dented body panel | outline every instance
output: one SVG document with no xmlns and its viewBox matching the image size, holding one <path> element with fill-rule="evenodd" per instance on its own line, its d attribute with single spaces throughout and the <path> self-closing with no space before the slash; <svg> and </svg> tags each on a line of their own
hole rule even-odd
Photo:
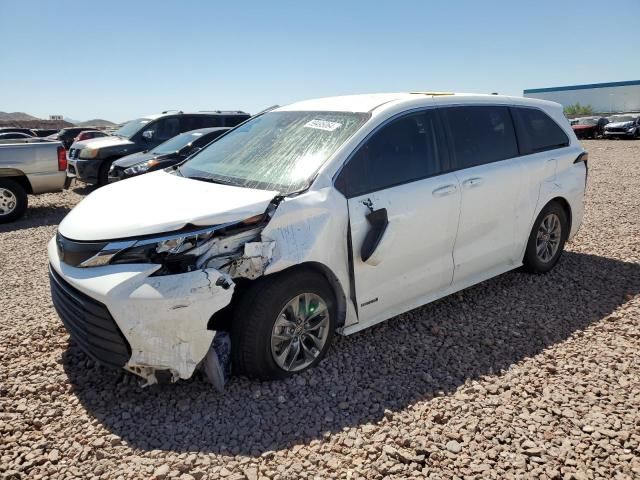
<svg viewBox="0 0 640 480">
<path fill-rule="evenodd" d="M 460 168 L 406 181 L 363 194 L 345 195 L 335 184 L 345 164 L 378 129 L 405 114 L 420 112 L 443 105 L 497 104 L 535 106 L 550 112 L 560 125 L 558 107 L 548 102 L 506 97 L 484 96 L 415 94 L 369 95 L 316 100 L 275 109 L 280 112 L 311 111 L 367 112 L 368 120 L 339 146 L 310 178 L 308 187 L 282 196 L 278 191 L 239 187 L 182 177 L 174 172 L 160 171 L 104 187 L 83 200 L 60 224 L 59 234 L 82 243 L 142 237 L 141 242 L 158 242 L 149 263 L 108 264 L 89 268 L 76 268 L 62 262 L 54 238 L 49 245 L 50 266 L 75 288 L 105 305 L 132 348 L 126 368 L 155 384 L 158 371 L 170 371 L 172 380 L 189 378 L 208 353 L 215 333 L 207 328 L 213 316 L 234 302 L 234 294 L 251 281 L 300 267 L 311 268 L 322 274 L 333 291 L 337 307 L 339 333 L 348 334 L 520 266 L 535 217 L 550 200 L 558 198 L 567 203 L 571 214 L 571 238 L 581 224 L 586 169 L 573 161 L 583 151 L 568 125 L 562 125 L 571 142 L 560 152 L 525 155 L 507 160 L 509 169 L 496 160 L 477 168 Z M 197 261 L 177 273 L 156 257 L 161 254 L 179 254 L 186 244 Z M 303 127 L 331 131 L 341 124 L 312 120 Z M 204 227 L 203 240 L 192 232 L 194 227 Z M 152 237 L 169 232 L 173 235 L 163 238 Z M 120 251 L 108 257 L 116 262 Z M 379 222 L 371 221 L 377 211 Z"/>
<path fill-rule="evenodd" d="M 131 347 L 131 356 L 125 368 L 145 378 L 148 384 L 156 383 L 155 370 L 169 370 L 173 380 L 190 378 L 196 367 L 206 354 L 215 332 L 207 330 L 207 323 L 212 313 L 226 306 L 231 300 L 234 284 L 228 276 L 213 269 L 206 269 L 178 275 L 149 277 L 159 266 L 146 264 L 114 265 L 92 268 L 79 268 L 71 267 L 59 261 L 54 238 L 47 247 L 52 268 L 74 287 L 105 305 Z M 221 277 L 229 282 L 226 287 L 215 285 Z"/>
</svg>

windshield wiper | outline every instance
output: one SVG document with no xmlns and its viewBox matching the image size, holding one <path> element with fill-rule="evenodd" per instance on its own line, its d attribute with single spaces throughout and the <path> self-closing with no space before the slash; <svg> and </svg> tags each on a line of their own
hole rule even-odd
<svg viewBox="0 0 640 480">
<path fill-rule="evenodd" d="M 190 176 L 186 177 L 187 178 L 200 181 L 225 185 L 229 185 L 233 186 L 233 184 L 228 182 L 225 182 L 221 180 L 212 177 Z M 184 177 L 184 176 L 181 172 L 180 174 Z"/>
</svg>

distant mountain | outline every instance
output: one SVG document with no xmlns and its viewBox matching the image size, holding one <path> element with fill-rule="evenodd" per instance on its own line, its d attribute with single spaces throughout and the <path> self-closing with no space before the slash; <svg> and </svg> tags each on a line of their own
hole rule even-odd
<svg viewBox="0 0 640 480">
<path fill-rule="evenodd" d="M 36 120 L 40 120 L 39 118 L 29 115 L 23 112 L 11 112 L 13 113 L 5 112 L 0 112 L 0 121 L 21 121 Z"/>
<path fill-rule="evenodd" d="M 82 122 L 74 122 L 78 126 L 89 126 L 102 127 L 104 128 L 116 126 L 116 124 L 110 121 L 102 119 L 91 119 L 93 120 L 89 120 Z"/>
<path fill-rule="evenodd" d="M 22 112 L 17 112 L 9 113 L 0 111 L 0 123 L 3 126 L 9 126 L 31 128 L 61 128 L 74 125 L 79 126 L 92 126 L 100 128 L 110 128 L 118 125 L 110 121 L 102 119 L 95 119 L 84 121 L 78 121 L 64 116 L 64 120 L 47 120 L 38 118 Z"/>
</svg>

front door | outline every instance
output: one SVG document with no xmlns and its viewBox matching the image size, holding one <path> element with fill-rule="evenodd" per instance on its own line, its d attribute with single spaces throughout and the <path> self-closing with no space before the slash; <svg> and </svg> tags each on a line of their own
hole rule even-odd
<svg viewBox="0 0 640 480">
<path fill-rule="evenodd" d="M 453 271 L 452 253 L 458 222 L 460 190 L 456 175 L 440 173 L 448 170 L 448 156 L 440 139 L 441 131 L 434 109 L 406 115 L 391 121 L 371 135 L 350 160 L 341 173 L 335 185 L 348 197 L 355 294 L 360 324 L 368 324 L 383 320 L 421 304 L 429 294 L 448 287 L 452 283 Z"/>
</svg>

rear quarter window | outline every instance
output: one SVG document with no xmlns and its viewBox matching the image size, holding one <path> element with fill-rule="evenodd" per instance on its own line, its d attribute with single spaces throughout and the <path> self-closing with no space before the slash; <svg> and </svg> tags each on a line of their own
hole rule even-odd
<svg viewBox="0 0 640 480">
<path fill-rule="evenodd" d="M 549 150 L 565 147 L 569 145 L 569 138 L 560 126 L 544 112 L 536 108 L 512 107 L 512 111 L 521 154 L 526 155 Z"/>
</svg>

